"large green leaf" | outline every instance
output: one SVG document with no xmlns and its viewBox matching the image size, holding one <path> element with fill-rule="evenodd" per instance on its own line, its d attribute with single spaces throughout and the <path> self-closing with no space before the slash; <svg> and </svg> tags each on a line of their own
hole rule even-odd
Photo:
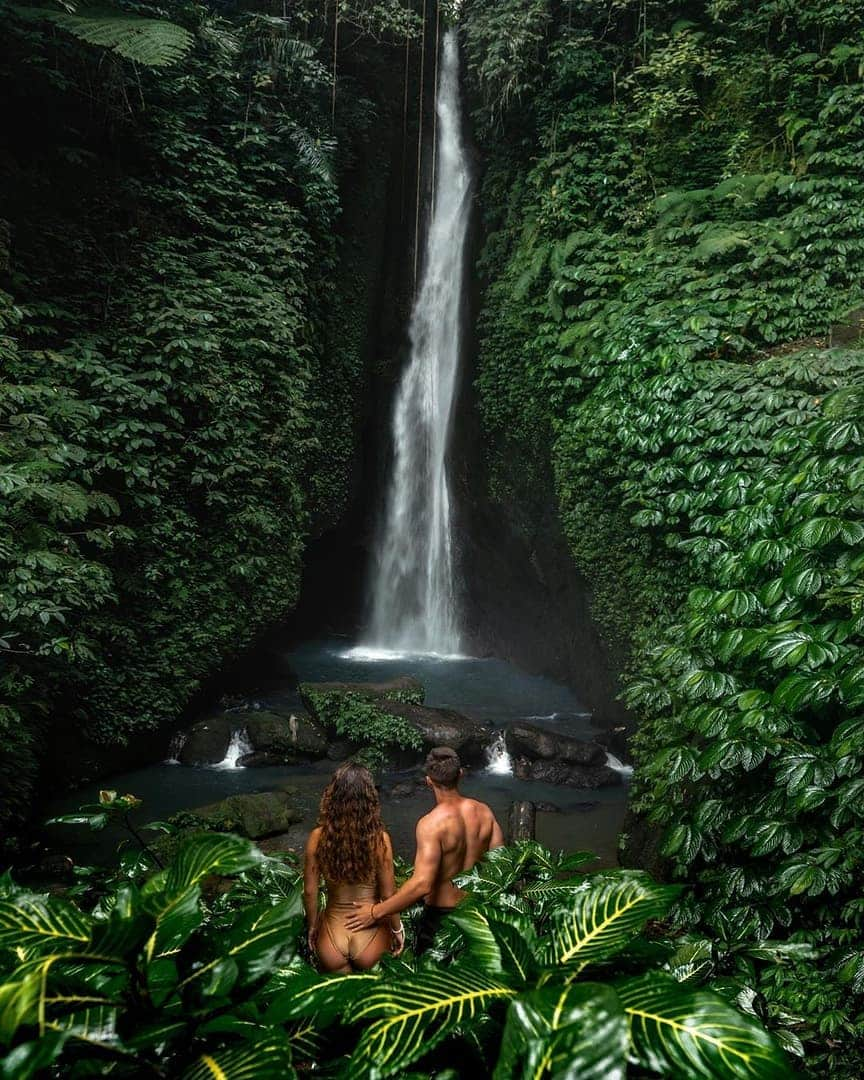
<svg viewBox="0 0 864 1080">
<path fill-rule="evenodd" d="M 306 970 L 291 978 L 280 993 L 273 999 L 265 1015 L 265 1022 L 269 1024 L 279 1024 L 289 1021 L 313 1016 L 322 1027 L 330 1024 L 347 1010 L 360 997 L 367 994 L 381 979 L 377 974 L 321 975 Z"/>
<path fill-rule="evenodd" d="M 181 984 L 181 989 L 192 985 L 199 989 L 207 986 L 209 995 L 217 992 L 216 986 L 233 974 L 232 983 L 236 980 L 241 987 L 270 974 L 278 963 L 288 963 L 296 953 L 296 941 L 302 925 L 302 917 L 295 914 L 294 906 L 291 902 L 273 906 L 266 903 L 243 909 L 238 914 L 232 926 L 212 936 L 211 951 L 212 959 L 200 966 Z M 229 963 L 234 966 L 230 969 L 225 965 Z"/>
<path fill-rule="evenodd" d="M 743 1015 L 717 995 L 703 991 L 690 991 L 669 976 L 650 974 L 622 981 L 616 988 L 628 1019 L 632 1049 L 639 1061 L 646 1067 L 665 1076 L 727 1080 L 738 1077 L 748 1080 L 780 1080 L 792 1074 L 790 1063 L 768 1032 L 754 1019 Z"/>
<path fill-rule="evenodd" d="M 550 965 L 564 965 L 578 973 L 588 965 L 609 958 L 622 950 L 637 935 L 648 920 L 662 918 L 681 891 L 680 887 L 658 885 L 647 875 L 637 874 L 624 877 L 618 876 L 593 882 L 591 888 L 574 895 L 568 908 L 555 913 L 550 944 L 545 958 Z"/>
<path fill-rule="evenodd" d="M 563 1080 L 619 1080 L 624 1076 L 627 1060 L 628 1037 L 627 1020 L 615 991 L 601 984 L 582 983 L 560 988 L 544 988 L 519 997 L 510 1003 L 499 1056 L 494 1075 L 496 1080 L 540 1080 L 544 1077 L 554 1077 Z"/>
<path fill-rule="evenodd" d="M 201 834 L 188 838 L 180 847 L 170 867 L 166 873 L 165 886 L 169 894 L 176 895 L 210 875 L 229 876 L 241 873 L 264 861 L 265 857 L 251 841 L 231 834 Z"/>
<path fill-rule="evenodd" d="M 30 893 L 18 893 L 14 900 L 0 899 L 0 948 L 13 948 L 22 950 L 26 955 L 71 950 L 80 952 L 87 948 L 91 939 L 93 920 L 74 906 L 66 901 Z"/>
<path fill-rule="evenodd" d="M 152 67 L 161 67 L 175 63 L 189 53 L 195 40 L 186 29 L 165 20 L 144 18 L 111 9 L 72 13 L 37 8 L 17 7 L 16 14 L 29 19 L 43 19 L 61 27 L 86 43 L 112 50 L 126 59 Z"/>
<path fill-rule="evenodd" d="M 352 1055 L 349 1068 L 351 1075 L 378 1078 L 393 1076 L 424 1055 L 455 1029 L 488 1012 L 491 1007 L 514 996 L 517 992 L 502 981 L 470 968 L 455 965 L 446 971 L 428 970 L 395 983 L 380 983 L 348 1010 L 347 1019 L 351 1022 L 373 1022 L 365 1030 Z"/>
<path fill-rule="evenodd" d="M 482 908 L 470 902 L 457 907 L 449 918 L 458 926 L 467 940 L 469 956 L 476 965 L 488 974 L 502 976 L 516 985 L 522 985 L 529 979 L 536 968 L 534 953 L 536 935 L 532 921 L 516 912 L 509 913 L 506 918 L 494 918 L 494 909 Z"/>
<path fill-rule="evenodd" d="M 290 1048 L 285 1037 L 274 1033 L 271 1037 L 234 1049 L 220 1050 L 202 1054 L 182 1075 L 181 1080 L 291 1080 L 297 1075 L 291 1063 Z"/>
</svg>

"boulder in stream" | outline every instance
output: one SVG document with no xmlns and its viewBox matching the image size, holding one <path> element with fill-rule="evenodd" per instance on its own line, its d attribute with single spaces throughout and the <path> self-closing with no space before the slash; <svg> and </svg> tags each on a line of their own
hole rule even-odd
<svg viewBox="0 0 864 1080">
<path fill-rule="evenodd" d="M 523 757 L 533 760 L 546 761 L 583 766 L 605 765 L 606 753 L 603 747 L 594 742 L 584 741 L 547 729 L 521 721 L 509 724 L 505 731 L 505 739 L 508 750 L 512 758 Z"/>
<path fill-rule="evenodd" d="M 463 765 L 476 765 L 481 763 L 492 735 L 492 729 L 482 722 L 465 716 L 452 710 L 386 701 L 381 701 L 378 706 L 380 712 L 408 720 L 419 733 L 423 741 L 422 757 L 433 747 L 442 746 L 450 747 L 458 753 Z"/>
<path fill-rule="evenodd" d="M 610 786 L 619 786 L 623 783 L 622 774 L 606 765 L 578 765 L 565 762 L 539 759 L 534 760 L 524 756 L 513 758 L 513 771 L 515 778 L 586 789 L 593 789 Z"/>
<path fill-rule="evenodd" d="M 425 698 L 425 689 L 420 681 L 410 676 L 402 676 L 376 683 L 331 682 L 303 683 L 300 687 L 300 694 L 304 705 L 315 718 L 322 720 L 322 713 L 328 712 L 330 707 L 338 702 L 338 698 L 352 695 L 370 701 L 391 701 L 421 705 Z"/>
<path fill-rule="evenodd" d="M 190 812 L 220 831 L 234 832 L 251 839 L 258 839 L 285 833 L 294 825 L 302 821 L 304 814 L 296 808 L 293 794 L 289 789 L 257 793 L 232 795 L 221 801 L 195 809 Z"/>
<path fill-rule="evenodd" d="M 197 721 L 189 729 L 186 738 L 179 752 L 179 761 L 184 765 L 214 765 L 224 760 L 229 747 L 233 731 L 243 725 L 236 715 L 222 714 Z"/>
<path fill-rule="evenodd" d="M 245 728 L 252 752 L 238 762 L 245 767 L 258 764 L 291 764 L 303 761 L 316 760 L 325 756 L 327 751 L 327 738 L 322 728 L 303 711 L 292 711 L 288 713 L 261 710 L 242 714 Z"/>
</svg>

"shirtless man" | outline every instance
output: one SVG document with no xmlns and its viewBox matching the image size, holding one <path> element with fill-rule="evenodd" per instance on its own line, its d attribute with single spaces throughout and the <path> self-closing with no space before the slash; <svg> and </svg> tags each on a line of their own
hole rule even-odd
<svg viewBox="0 0 864 1080">
<path fill-rule="evenodd" d="M 436 806 L 418 822 L 416 830 L 416 855 L 412 876 L 387 900 L 370 905 L 354 902 L 355 912 L 346 919 L 346 926 L 354 932 L 369 927 L 425 898 L 425 909 L 418 929 L 416 953 L 421 953 L 430 947 L 443 917 L 455 907 L 466 894 L 452 883 L 453 877 L 472 868 L 489 849 L 504 845 L 503 833 L 491 809 L 484 803 L 462 796 L 457 787 L 463 772 L 458 755 L 451 748 L 434 748 L 427 757 L 425 766 L 426 782 L 435 796 Z"/>
</svg>

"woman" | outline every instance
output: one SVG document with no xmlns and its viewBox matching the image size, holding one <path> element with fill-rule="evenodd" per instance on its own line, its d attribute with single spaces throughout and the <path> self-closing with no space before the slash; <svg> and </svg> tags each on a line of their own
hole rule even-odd
<svg viewBox="0 0 864 1080">
<path fill-rule="evenodd" d="M 346 972 L 373 967 L 388 947 L 398 956 L 404 945 L 404 932 L 399 915 L 393 915 L 389 921 L 354 933 L 345 926 L 345 919 L 354 912 L 354 901 L 373 905 L 390 897 L 395 891 L 392 844 L 381 819 L 380 804 L 372 776 L 366 768 L 350 762 L 338 767 L 322 796 L 318 825 L 312 832 L 306 845 L 304 865 L 304 900 L 310 949 L 317 954 L 321 968 L 328 972 Z M 318 909 L 319 883 L 323 875 L 328 900 L 322 913 Z"/>
</svg>

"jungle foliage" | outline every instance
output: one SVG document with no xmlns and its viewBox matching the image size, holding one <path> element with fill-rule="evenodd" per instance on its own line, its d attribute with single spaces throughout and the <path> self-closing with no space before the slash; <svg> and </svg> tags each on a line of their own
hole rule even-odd
<svg viewBox="0 0 864 1080">
<path fill-rule="evenodd" d="M 40 752 L 58 736 L 111 743 L 175 717 L 214 668 L 288 613 L 296 600 L 304 538 L 337 518 L 345 501 L 364 379 L 365 320 L 333 300 L 342 275 L 364 283 L 378 251 L 346 252 L 340 233 L 340 181 L 362 162 L 373 128 L 386 131 L 392 106 L 386 64 L 416 31 L 417 15 L 395 2 L 344 4 L 337 100 L 333 96 L 333 28 L 321 3 L 207 5 L 181 0 L 158 5 L 130 1 L 96 8 L 0 3 L 3 32 L 0 78 L 5 117 L 0 142 L 0 365 L 0 738 L 0 832 L 15 824 L 28 807 Z"/>
<path fill-rule="evenodd" d="M 444 924 L 429 955 L 387 958 L 371 973 L 319 976 L 303 958 L 302 876 L 292 859 L 265 858 L 249 841 L 230 835 L 201 834 L 183 839 L 168 867 L 157 867 L 147 849 L 127 853 L 113 871 L 80 873 L 80 882 L 65 899 L 31 892 L 4 876 L 0 887 L 0 1076 L 23 1080 L 51 1069 L 71 1078 L 93 1076 L 288 1078 L 308 1071 L 356 1077 L 440 1076 L 624 1078 L 630 1058 L 644 1075 L 779 1078 L 789 1074 L 781 1033 L 770 1035 L 731 978 L 717 978 L 716 963 L 734 973 L 746 966 L 746 951 L 716 957 L 709 942 L 670 937 L 658 927 L 680 888 L 657 884 L 642 872 L 618 871 L 586 876 L 578 870 L 592 855 L 555 856 L 532 841 L 497 850 L 464 878 L 470 896 Z M 105 793 L 104 814 L 127 814 L 131 798 Z"/>
<path fill-rule="evenodd" d="M 640 719 L 634 809 L 660 831 L 670 874 L 696 885 L 675 911 L 681 922 L 729 942 L 776 935 L 818 949 L 819 963 L 751 964 L 751 991 L 799 1033 L 812 1071 L 852 1077 L 864 1071 L 864 980 L 861 882 L 864 869 L 864 471 L 864 350 L 860 348 L 864 239 L 863 5 L 859 2 L 592 0 L 569 3 L 465 0 L 465 33 L 477 131 L 488 159 L 481 196 L 486 230 L 478 386 L 493 490 L 500 500 L 530 506 L 543 486 L 554 487 L 574 558 L 592 586 L 596 618 L 628 665 L 627 698 Z"/>
</svg>

